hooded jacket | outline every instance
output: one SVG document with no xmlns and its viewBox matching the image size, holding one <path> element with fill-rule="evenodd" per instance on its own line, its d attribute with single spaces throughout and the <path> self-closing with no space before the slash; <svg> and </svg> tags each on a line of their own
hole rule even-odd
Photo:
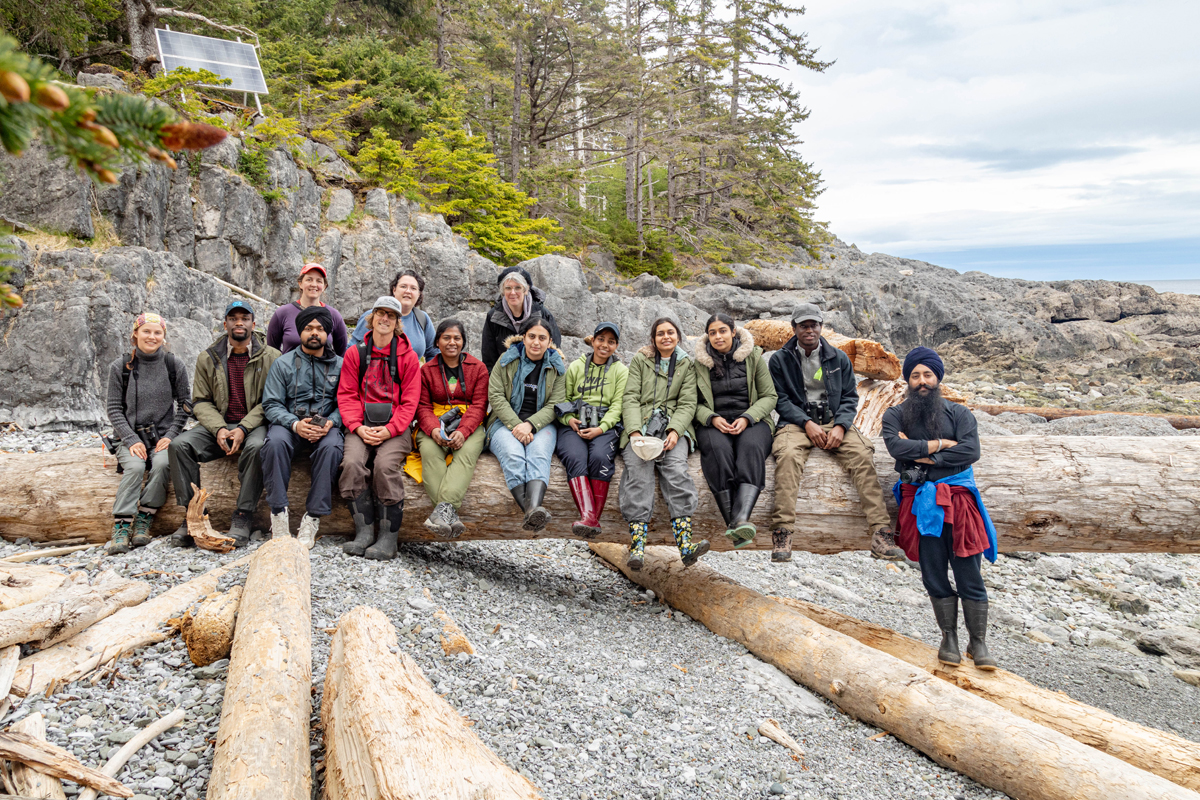
<svg viewBox="0 0 1200 800">
<path fill-rule="evenodd" d="M 225 420 L 230 400 L 227 361 L 229 351 L 228 336 L 222 335 L 198 356 L 193 385 L 193 401 L 194 417 L 213 435 L 228 426 Z M 278 350 L 267 345 L 262 334 L 253 331 L 250 338 L 250 357 L 244 371 L 243 380 L 247 410 L 247 415 L 233 427 L 240 427 L 247 433 L 265 423 L 265 416 L 262 404 L 263 392 L 270 367 L 281 354 Z"/>
<path fill-rule="evenodd" d="M 406 433 L 415 416 L 420 396 L 420 386 L 419 361 L 406 336 L 402 333 L 396 336 L 397 346 L 397 370 L 401 381 L 392 384 L 392 416 L 386 427 L 393 438 Z M 337 393 L 337 405 L 347 432 L 353 432 L 364 423 L 365 412 L 363 388 L 359 381 L 359 347 L 348 348 L 344 357 Z M 391 370 L 388 363 L 389 350 L 381 350 L 374 345 L 373 337 L 367 337 L 372 348 L 370 360 L 364 380 L 371 380 L 372 374 L 382 378 L 382 374 Z"/>
<path fill-rule="evenodd" d="M 497 361 L 506 351 L 508 347 L 507 340 L 518 332 L 503 309 L 504 300 L 502 295 L 487 313 L 483 329 L 481 353 L 481 359 L 488 369 L 492 370 Z M 561 347 L 561 332 L 551 312 L 544 306 L 545 294 L 543 290 L 531 286 L 532 303 L 529 316 L 540 316 L 547 324 L 555 347 Z"/>
<path fill-rule="evenodd" d="M 488 387 L 488 397 L 492 410 L 488 423 L 489 440 L 500 423 L 511 430 L 522 422 L 518 415 L 524 399 L 524 380 L 539 364 L 526 358 L 522 338 L 518 336 L 512 336 L 505 340 L 506 349 L 491 372 Z M 551 344 L 544 355 L 542 360 L 549 369 L 543 368 L 541 372 L 537 403 L 537 411 L 527 419 L 536 433 L 554 421 L 554 405 L 565 401 L 565 377 L 566 367 L 559 349 Z"/>
<path fill-rule="evenodd" d="M 589 405 L 609 408 L 601 420 L 599 427 L 605 432 L 613 429 L 621 422 L 623 399 L 627 382 L 628 368 L 613 355 L 605 365 L 595 365 L 592 360 L 592 354 L 587 353 L 571 363 L 566 372 L 565 401 L 572 402 L 579 398 Z M 562 417 L 561 421 L 565 424 L 571 419 L 579 416 L 573 412 Z M 581 388 L 585 385 L 590 388 L 586 391 Z"/>
<path fill-rule="evenodd" d="M 276 359 L 268 373 L 263 393 L 263 407 L 268 423 L 290 427 L 301 418 L 295 413 L 298 406 L 307 406 L 306 418 L 318 414 L 332 420 L 335 426 L 340 426 L 342 421 L 337 406 L 337 395 L 343 358 L 336 355 L 332 347 L 327 344 L 321 356 L 311 356 L 298 347 Z"/>
<path fill-rule="evenodd" d="M 459 357 L 463 373 L 463 392 L 467 399 L 468 407 L 461 420 L 458 429 L 465 437 L 469 437 L 484 420 L 488 403 L 488 371 L 481 361 L 464 351 Z M 434 412 L 434 404 L 451 405 L 443 377 L 441 355 L 426 361 L 421 368 L 421 395 L 417 413 L 418 427 L 425 435 L 430 436 L 440 427 L 440 420 Z M 460 396 L 456 393 L 455 400 L 460 401 Z"/>
<path fill-rule="evenodd" d="M 802 429 L 811 419 L 803 407 L 807 394 L 805 389 L 800 350 L 797 339 L 793 337 L 770 359 L 769 372 L 778 393 L 776 408 L 781 424 L 796 424 Z M 826 393 L 826 401 L 834 414 L 834 424 L 842 426 L 845 431 L 850 431 L 857 414 L 859 398 L 851 359 L 842 351 L 832 346 L 822 336 L 818 346 L 820 354 L 822 378 Z"/>
<path fill-rule="evenodd" d="M 646 345 L 639 349 L 630 363 L 622 405 L 623 431 L 620 443 L 621 450 L 627 446 L 632 432 L 642 432 L 655 407 L 662 407 L 669 417 L 668 430 L 673 431 L 688 442 L 689 450 L 694 449 L 693 421 L 696 410 L 696 378 L 694 362 L 680 346 L 675 348 L 676 366 L 674 376 L 667 386 L 668 359 L 661 360 L 659 372 L 655 367 L 655 348 L 651 345 Z"/>
<path fill-rule="evenodd" d="M 749 406 L 743 415 L 753 423 L 764 421 L 774 430 L 774 423 L 770 413 L 776 408 L 777 393 L 761 348 L 756 346 L 752 333 L 743 327 L 737 327 L 734 333 L 740 342 L 732 353 L 733 361 L 745 363 L 748 388 Z M 708 338 L 706 334 L 700 337 L 696 350 L 696 371 L 697 399 L 696 422 L 708 426 L 716 413 L 711 372 L 714 362 L 707 349 Z"/>
</svg>

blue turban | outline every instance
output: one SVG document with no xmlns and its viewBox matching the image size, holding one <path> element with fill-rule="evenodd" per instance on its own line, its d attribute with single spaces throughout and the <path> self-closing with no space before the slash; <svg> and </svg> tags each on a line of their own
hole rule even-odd
<svg viewBox="0 0 1200 800">
<path fill-rule="evenodd" d="M 927 347 L 919 346 L 910 351 L 905 358 L 902 369 L 903 378 L 907 381 L 915 367 L 922 364 L 928 367 L 937 377 L 939 382 L 944 378 L 944 363 L 935 351 Z"/>
</svg>

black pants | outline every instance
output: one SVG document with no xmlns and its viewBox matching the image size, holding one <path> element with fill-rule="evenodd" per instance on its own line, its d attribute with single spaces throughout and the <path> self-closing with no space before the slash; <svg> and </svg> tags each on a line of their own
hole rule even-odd
<svg viewBox="0 0 1200 800">
<path fill-rule="evenodd" d="M 762 490 L 765 483 L 765 461 L 771 453 L 773 437 L 768 422 L 761 421 L 752 424 L 739 435 L 725 434 L 712 427 L 696 425 L 696 433 L 700 452 L 702 471 L 712 492 L 728 491 L 734 493 L 740 484 L 751 484 Z"/>
<path fill-rule="evenodd" d="M 981 572 L 982 553 L 966 557 L 954 556 L 952 525 L 946 524 L 940 537 L 920 535 L 919 540 L 919 564 L 921 568 L 922 580 L 928 594 L 936 600 L 957 595 L 967 600 L 985 602 L 988 598 Z M 953 572 L 957 593 L 949 581 L 947 573 L 948 568 Z"/>
<path fill-rule="evenodd" d="M 589 441 L 584 439 L 568 426 L 559 425 L 555 452 L 567 473 L 568 479 L 583 477 L 604 482 L 611 482 L 615 471 L 615 463 L 619 434 L 617 430 L 610 430 Z"/>
</svg>

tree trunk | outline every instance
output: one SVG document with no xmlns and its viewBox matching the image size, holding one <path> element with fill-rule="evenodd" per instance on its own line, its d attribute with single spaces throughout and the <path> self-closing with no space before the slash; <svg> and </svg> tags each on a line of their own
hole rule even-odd
<svg viewBox="0 0 1200 800">
<path fill-rule="evenodd" d="M 471 800 L 475 798 L 535 799 L 540 797 L 532 783 L 509 768 L 468 728 L 460 714 L 435 693 L 414 661 L 399 650 L 395 629 L 381 611 L 360 605 L 341 617 L 332 640 L 322 700 L 321 713 L 326 749 L 325 794 L 326 800 L 373 800 L 377 798 L 410 798 L 414 800 Z"/>
<path fill-rule="evenodd" d="M 123 609 L 65 641 L 22 659 L 13 682 L 12 691 L 21 697 L 42 695 L 50 687 L 80 679 L 98 667 L 140 647 L 164 640 L 172 633 L 162 626 L 198 599 L 215 591 L 220 578 L 228 572 L 246 563 L 248 557 L 209 571 L 203 575 L 176 586 L 139 605 Z"/>
<path fill-rule="evenodd" d="M 189 657 L 196 666 L 205 666 L 229 655 L 232 644 L 236 620 L 243 589 L 239 584 L 226 592 L 210 596 L 201 602 L 195 613 L 190 609 L 182 620 L 181 635 L 187 646 Z"/>
<path fill-rule="evenodd" d="M 900 378 L 902 374 L 900 359 L 877 342 L 867 339 L 846 337 L 837 333 L 831 328 L 824 327 L 821 334 L 830 345 L 842 350 L 850 359 L 856 374 L 877 380 L 892 381 Z M 743 326 L 752 333 L 756 344 L 768 352 L 778 350 L 794 336 L 794 329 L 787 320 L 748 320 Z"/>
<path fill-rule="evenodd" d="M 517 38 L 514 44 L 513 79 L 510 137 L 510 171 L 509 180 L 515 185 L 519 185 L 520 155 L 520 119 L 523 66 L 523 50 L 521 38 Z"/>
<path fill-rule="evenodd" d="M 152 0 L 122 0 L 126 29 L 130 40 L 131 52 L 135 68 L 145 68 L 152 58 L 156 63 L 158 59 L 157 39 L 154 31 L 157 20 Z"/>
<path fill-rule="evenodd" d="M 83 764 L 69 751 L 25 733 L 15 731 L 10 728 L 0 733 L 0 758 L 34 767 L 42 773 L 88 786 L 117 797 L 133 797 L 133 792 L 117 780 Z"/>
<path fill-rule="evenodd" d="M 308 550 L 294 538 L 272 539 L 261 546 L 251 559 L 234 638 L 211 776 L 208 783 L 207 800 L 249 800 L 269 797 L 273 800 L 309 800 L 311 793 L 311 763 L 309 753 L 309 725 L 311 709 L 311 634 L 310 567 Z"/>
<path fill-rule="evenodd" d="M 1032 414 L 1051 420 L 1074 417 L 1093 416 L 1103 414 L 1116 414 L 1125 416 L 1164 418 L 1176 430 L 1200 429 L 1200 416 L 1190 416 L 1159 413 L 1143 413 L 1065 408 L 1013 406 L 968 403 L 968 407 L 994 415 L 1008 412 L 1020 414 Z"/>
<path fill-rule="evenodd" d="M 1060 732 L 1078 741 L 1192 790 L 1200 790 L 1200 752 L 1196 744 L 1176 735 L 1133 723 L 1073 699 L 1063 693 L 1041 688 L 1006 670 L 987 672 L 965 666 L 949 667 L 938 662 L 937 649 L 876 624 L 863 621 L 811 603 L 780 597 L 779 602 L 797 610 L 822 626 L 849 636 L 862 643 L 929 672 L 978 696 L 991 701 L 1019 716 Z"/>
<path fill-rule="evenodd" d="M 663 548 L 647 548 L 645 565 L 639 573 L 625 569 L 624 547 L 601 543 L 591 548 L 637 583 L 656 592 L 667 603 L 710 628 L 715 633 L 742 643 L 754 654 L 820 694 L 852 716 L 887 731 L 949 769 L 953 769 L 986 786 L 1024 800 L 1197 800 L 1200 795 L 1018 716 L 849 637 L 819 625 L 806 616 L 726 578 L 701 563 L 685 569 L 676 552 Z"/>
<path fill-rule="evenodd" d="M 83 573 L 80 581 L 68 584 L 40 602 L 26 605 L 0 613 L 0 647 L 29 642 L 39 649 L 48 647 L 71 637 L 123 608 L 141 603 L 149 596 L 151 588 L 146 582 L 126 580 L 113 571 L 108 570 L 98 576 L 91 586 Z"/>
<path fill-rule="evenodd" d="M 0 563 L 0 611 L 4 611 L 40 601 L 56 592 L 69 580 L 69 576 L 58 568 L 44 565 L 22 565 Z M 4 512 L 0 510 L 0 516 L 5 516 Z"/>
<path fill-rule="evenodd" d="M 43 798 L 51 800 L 66 800 L 66 796 L 60 779 L 19 762 L 11 762 L 12 789 L 19 795 L 30 798 Z M 46 731 L 44 719 L 40 712 L 34 712 L 11 726 L 10 731 L 23 733 L 39 740 L 46 741 Z"/>
</svg>

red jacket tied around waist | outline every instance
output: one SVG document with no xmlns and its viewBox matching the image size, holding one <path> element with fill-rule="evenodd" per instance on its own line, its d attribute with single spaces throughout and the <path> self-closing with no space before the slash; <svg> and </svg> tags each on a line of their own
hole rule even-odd
<svg viewBox="0 0 1200 800">
<path fill-rule="evenodd" d="M 952 527 L 954 555 L 960 557 L 967 557 L 986 551 L 989 546 L 988 534 L 973 493 L 966 487 L 935 484 L 937 505 L 944 509 L 945 524 Z M 895 540 L 911 561 L 918 561 L 920 535 L 915 514 L 911 511 L 917 487 L 903 483 L 901 487 L 901 500 L 899 512 L 899 530 Z"/>
<path fill-rule="evenodd" d="M 345 353 L 337 391 L 338 405 L 346 430 L 351 433 L 364 423 L 364 402 L 392 402 L 392 416 L 386 426 L 391 436 L 396 437 L 405 433 L 414 419 L 419 401 L 420 387 L 419 361 L 405 336 L 401 333 L 397 338 L 397 369 L 400 380 L 396 383 L 390 374 L 389 349 L 382 350 L 374 346 L 373 336 L 368 336 L 366 341 L 371 347 L 370 363 L 361 385 L 359 381 L 359 347 L 350 347 Z"/>
</svg>

